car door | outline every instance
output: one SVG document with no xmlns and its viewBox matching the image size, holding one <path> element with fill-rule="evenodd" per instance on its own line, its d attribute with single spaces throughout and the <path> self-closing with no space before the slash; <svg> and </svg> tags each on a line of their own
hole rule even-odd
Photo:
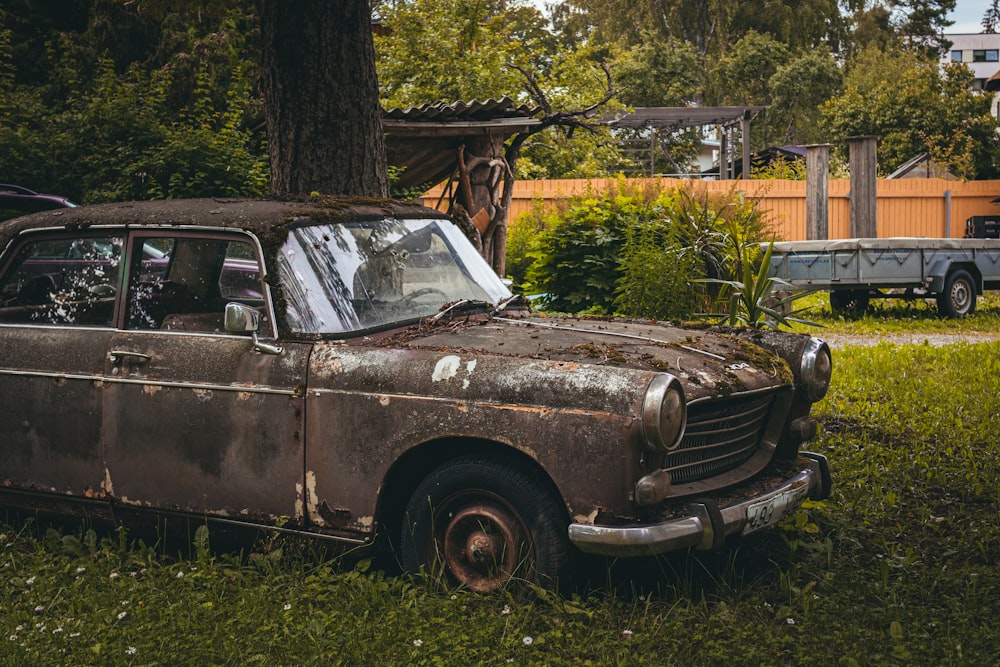
<svg viewBox="0 0 1000 667">
<path fill-rule="evenodd" d="M 130 234 L 126 292 L 118 316 L 122 326 L 109 343 L 110 380 L 105 395 L 104 425 L 108 482 L 117 507 L 134 506 L 270 524 L 297 516 L 303 476 L 303 392 L 309 344 L 257 347 L 249 336 L 226 333 L 222 322 L 226 303 L 241 302 L 264 312 L 262 337 L 274 337 L 273 310 L 262 278 L 259 243 L 248 234 L 220 231 L 204 233 L 194 231 L 138 232 Z"/>
<path fill-rule="evenodd" d="M 49 507 L 61 512 L 84 503 L 100 513 L 107 510 L 101 432 L 103 402 L 106 386 L 107 350 L 114 333 L 115 296 L 119 282 L 124 233 L 111 231 L 53 230 L 24 234 L 12 244 L 0 269 L 0 468 L 1 491 L 14 503 L 34 510 Z"/>
</svg>

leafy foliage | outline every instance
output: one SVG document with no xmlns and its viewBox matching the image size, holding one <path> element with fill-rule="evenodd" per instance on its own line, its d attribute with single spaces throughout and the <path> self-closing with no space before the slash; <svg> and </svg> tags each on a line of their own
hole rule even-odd
<svg viewBox="0 0 1000 667">
<path fill-rule="evenodd" d="M 105 35 L 103 22 L 97 19 L 82 33 L 57 33 L 47 57 L 51 65 L 41 81 L 21 82 L 25 62 L 0 44 L 0 84 L 5 90 L 0 99 L 0 174 L 22 184 L 66 195 L 84 203 L 125 199 L 263 194 L 267 187 L 267 165 L 261 138 L 248 125 L 259 114 L 260 102 L 253 97 L 256 69 L 245 65 L 247 50 L 254 48 L 246 14 L 235 8 L 216 20 L 196 25 L 173 14 L 156 24 L 115 5 L 101 8 L 114 16 L 128 16 L 131 24 L 143 28 L 137 34 L 155 36 L 148 45 L 122 41 L 115 50 L 102 48 L 117 34 Z"/>
<path fill-rule="evenodd" d="M 768 275 L 773 244 L 769 243 L 761 255 L 758 244 L 738 243 L 737 255 L 740 259 L 738 269 L 739 279 L 706 279 L 702 281 L 720 284 L 725 287 L 718 301 L 728 306 L 724 312 L 704 316 L 735 326 L 778 329 L 782 326 L 791 327 L 792 323 L 812 324 L 786 311 L 794 301 L 806 295 L 801 293 L 780 294 L 780 291 L 792 292 L 794 288 L 790 283 Z"/>
<path fill-rule="evenodd" d="M 625 230 L 631 219 L 642 215 L 639 203 L 627 196 L 591 196 L 574 201 L 562 214 L 554 213 L 545 218 L 546 228 L 536 236 L 530 256 L 535 260 L 525 273 L 529 290 L 542 294 L 542 303 L 545 308 L 566 312 L 589 312 L 606 313 L 612 311 L 620 256 Z"/>
<path fill-rule="evenodd" d="M 944 67 L 942 75 L 938 64 L 922 61 L 915 56 L 904 52 L 889 53 L 868 49 L 851 61 L 842 94 L 823 104 L 823 125 L 829 136 L 840 137 L 867 135 L 879 135 L 878 162 L 890 171 L 921 152 L 929 152 L 939 163 L 965 178 L 988 178 L 996 175 L 995 159 L 1000 153 L 1000 141 L 997 134 L 998 122 L 990 113 L 991 93 L 971 90 L 971 73 L 962 64 L 950 64 Z"/>
<path fill-rule="evenodd" d="M 524 225 L 526 230 L 539 229 L 528 251 L 511 260 L 516 266 L 524 266 L 524 255 L 534 260 L 525 271 L 524 289 L 542 294 L 542 307 L 563 312 L 615 313 L 661 319 L 685 318 L 712 302 L 717 291 L 695 282 L 699 278 L 727 279 L 741 272 L 740 257 L 736 253 L 741 243 L 760 242 L 768 231 L 765 220 L 755 205 L 734 191 L 725 196 L 714 196 L 682 189 L 662 191 L 655 183 L 642 190 L 621 182 L 605 194 L 592 193 L 545 214 L 537 207 Z M 524 240 L 515 247 L 525 248 Z"/>
</svg>

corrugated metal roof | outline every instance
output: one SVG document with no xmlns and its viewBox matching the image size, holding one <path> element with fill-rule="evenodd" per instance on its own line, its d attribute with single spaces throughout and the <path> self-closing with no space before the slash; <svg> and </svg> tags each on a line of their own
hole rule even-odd
<svg viewBox="0 0 1000 667">
<path fill-rule="evenodd" d="M 384 111 L 383 118 L 393 120 L 403 120 L 411 122 L 483 121 L 489 121 L 507 118 L 529 118 L 539 113 L 539 108 L 522 104 L 518 106 L 512 98 L 505 96 L 500 98 L 493 98 L 482 101 L 476 100 L 450 102 L 452 103 L 440 102 L 405 108 L 396 107 Z"/>
<path fill-rule="evenodd" d="M 744 119 L 750 119 L 768 107 L 762 106 L 724 106 L 720 107 L 637 107 L 631 112 L 622 112 L 605 118 L 604 122 L 611 127 L 644 127 L 667 128 L 673 130 L 710 125 L 728 125 Z"/>
<path fill-rule="evenodd" d="M 402 188 L 438 183 L 455 173 L 458 147 L 489 135 L 507 137 L 540 124 L 542 120 L 532 117 L 541 110 L 527 105 L 518 105 L 509 96 L 495 99 L 432 103 L 415 107 L 390 109 L 383 112 L 383 125 L 386 135 L 387 156 L 390 164 L 401 170 L 396 185 Z"/>
</svg>

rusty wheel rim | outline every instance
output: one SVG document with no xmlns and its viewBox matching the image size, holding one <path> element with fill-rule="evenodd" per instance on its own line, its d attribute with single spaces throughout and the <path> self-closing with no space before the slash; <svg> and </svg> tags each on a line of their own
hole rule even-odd
<svg viewBox="0 0 1000 667">
<path fill-rule="evenodd" d="M 494 591 L 505 585 L 518 569 L 528 564 L 527 532 L 522 521 L 515 511 L 499 498 L 478 495 L 450 499 L 437 514 L 436 546 L 444 568 L 455 583 L 478 592 Z"/>
</svg>

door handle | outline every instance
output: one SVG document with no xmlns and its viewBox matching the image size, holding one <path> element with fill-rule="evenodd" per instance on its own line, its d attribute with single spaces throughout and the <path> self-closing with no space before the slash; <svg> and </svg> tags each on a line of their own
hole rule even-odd
<svg viewBox="0 0 1000 667">
<path fill-rule="evenodd" d="M 151 356 L 146 354 L 132 351 L 122 350 L 112 350 L 109 354 L 109 358 L 111 362 L 116 364 L 125 358 L 133 360 L 137 363 L 147 363 L 151 358 Z"/>
</svg>

